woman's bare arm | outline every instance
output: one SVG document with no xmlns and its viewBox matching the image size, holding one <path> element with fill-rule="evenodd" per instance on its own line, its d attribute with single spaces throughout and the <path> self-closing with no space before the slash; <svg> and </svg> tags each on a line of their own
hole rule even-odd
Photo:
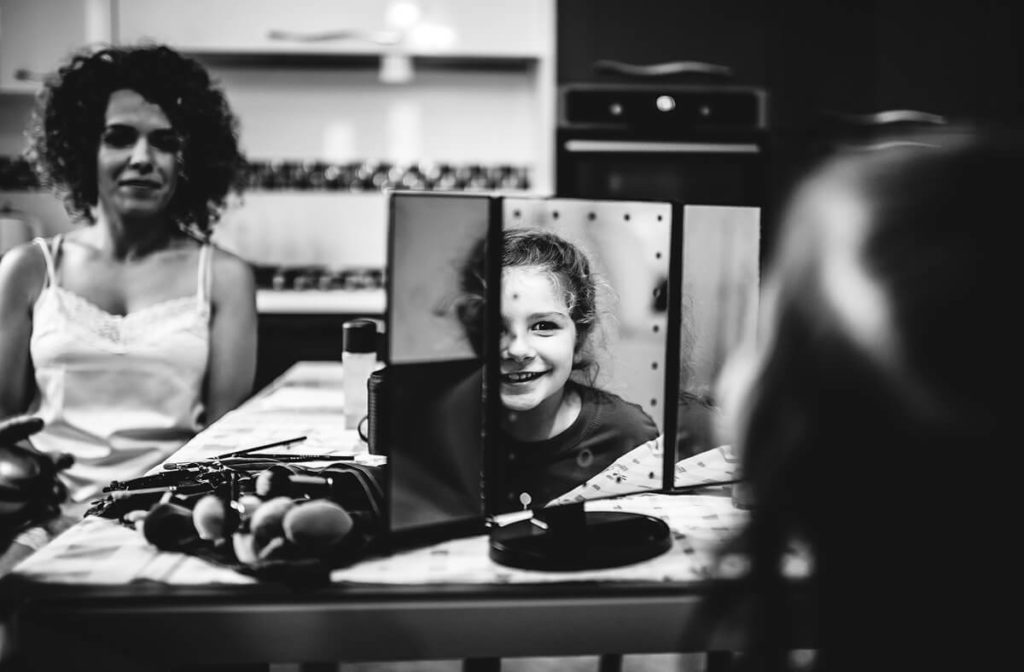
<svg viewBox="0 0 1024 672">
<path fill-rule="evenodd" d="M 211 423 L 246 400 L 253 393 L 256 363 L 257 324 L 255 279 L 251 266 L 241 258 L 222 250 L 214 249 L 210 354 L 205 391 L 206 423 Z"/>
<path fill-rule="evenodd" d="M 32 309 L 42 287 L 45 277 L 45 264 L 42 255 L 35 244 L 24 244 L 10 250 L 0 257 L 0 418 L 6 418 L 25 413 L 34 396 L 33 372 L 29 347 L 32 330 Z"/>
</svg>

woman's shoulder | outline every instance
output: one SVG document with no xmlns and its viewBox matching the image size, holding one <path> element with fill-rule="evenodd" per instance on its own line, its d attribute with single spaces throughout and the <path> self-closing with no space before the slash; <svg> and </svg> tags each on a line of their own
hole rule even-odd
<svg viewBox="0 0 1024 672">
<path fill-rule="evenodd" d="M 6 264 L 16 264 L 19 269 L 26 270 L 34 266 L 45 269 L 45 261 L 42 250 L 38 242 L 41 241 L 52 249 L 54 242 L 54 237 L 49 238 L 35 238 L 29 241 L 21 243 L 13 247 L 6 252 L 0 255 L 0 259 Z"/>
<path fill-rule="evenodd" d="M 218 281 L 236 284 L 240 284 L 243 288 L 254 282 L 255 275 L 251 264 L 241 257 L 234 253 L 213 243 L 208 243 L 210 248 L 211 262 Z"/>
<path fill-rule="evenodd" d="M 43 251 L 35 241 L 30 241 L 15 246 L 0 256 L 0 288 L 6 296 L 21 296 L 27 303 L 34 303 L 45 281 L 46 273 L 46 261 Z M 52 238 L 43 240 L 48 245 L 52 245 Z"/>
<path fill-rule="evenodd" d="M 255 275 L 251 264 L 236 254 L 209 242 L 209 247 L 212 281 L 211 298 L 215 304 L 226 305 L 255 305 L 255 296 L 256 292 Z"/>
</svg>

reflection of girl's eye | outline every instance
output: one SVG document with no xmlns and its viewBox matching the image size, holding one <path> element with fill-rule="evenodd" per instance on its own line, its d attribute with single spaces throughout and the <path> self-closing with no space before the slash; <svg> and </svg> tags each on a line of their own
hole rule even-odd
<svg viewBox="0 0 1024 672">
<path fill-rule="evenodd" d="M 560 327 L 557 323 L 550 321 L 541 321 L 533 324 L 533 330 L 537 331 L 546 332 L 558 330 Z"/>
</svg>

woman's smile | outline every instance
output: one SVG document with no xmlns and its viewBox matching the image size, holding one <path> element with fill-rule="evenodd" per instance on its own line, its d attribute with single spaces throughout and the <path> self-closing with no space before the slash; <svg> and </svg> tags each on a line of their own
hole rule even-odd
<svg viewBox="0 0 1024 672">
<path fill-rule="evenodd" d="M 118 182 L 119 187 L 134 189 L 152 190 L 159 189 L 162 185 L 158 182 L 153 180 L 137 179 L 123 179 Z"/>
</svg>

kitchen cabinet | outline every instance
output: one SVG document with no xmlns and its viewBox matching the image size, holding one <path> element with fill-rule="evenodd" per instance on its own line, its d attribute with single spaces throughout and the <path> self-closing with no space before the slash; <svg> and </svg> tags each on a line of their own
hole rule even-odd
<svg viewBox="0 0 1024 672">
<path fill-rule="evenodd" d="M 373 318 L 383 325 L 383 313 L 359 312 L 347 314 L 260 314 L 258 322 L 257 365 L 253 390 L 262 389 L 299 361 L 341 361 L 344 322 L 357 318 Z M 381 332 L 378 336 L 378 358 L 383 355 L 382 349 L 384 337 Z"/>
<path fill-rule="evenodd" d="M 680 61 L 698 61 L 726 66 L 733 70 L 738 82 L 745 84 L 761 84 L 764 80 L 767 66 L 765 58 L 767 3 L 759 0 L 635 0 L 557 0 L 557 76 L 560 83 L 571 82 L 580 83 L 609 81 L 609 76 L 595 70 L 594 63 L 600 60 L 610 60 L 639 65 Z"/>
<path fill-rule="evenodd" d="M 257 365 L 253 390 L 262 389 L 298 361 L 315 360 L 340 361 L 344 321 L 349 317 L 344 315 L 321 315 L 317 314 L 281 316 L 272 315 L 259 315 L 257 341 Z"/>
<path fill-rule="evenodd" d="M 233 202 L 214 229 L 214 240 L 223 247 L 256 264 L 272 266 L 317 265 L 332 269 L 361 266 L 383 267 L 386 260 L 387 196 L 380 192 L 350 193 L 342 192 L 256 191 L 244 194 L 240 202 Z"/>
<path fill-rule="evenodd" d="M 852 135 L 863 137 L 880 121 L 900 115 L 877 115 L 884 112 L 919 111 L 925 118 L 1024 126 L 1024 43 L 1018 35 L 1024 20 L 1024 3 L 995 0 L 957 0 L 941 3 L 923 3 L 912 0 L 771 0 L 606 0 L 598 4 L 589 0 L 558 0 L 557 43 L 557 80 L 559 84 L 609 81 L 610 76 L 594 69 L 596 60 L 615 60 L 639 65 L 692 60 L 730 66 L 738 83 L 764 86 L 767 92 L 770 135 L 769 197 L 764 219 L 766 231 L 774 230 L 773 219 L 796 181 L 823 155 Z"/>
<path fill-rule="evenodd" d="M 920 110 L 953 119 L 975 119 L 1015 123 L 1024 122 L 1024 90 L 1019 86 L 1024 69 L 1024 43 L 1018 38 L 1024 15 L 1022 3 L 993 0 L 961 0 L 927 4 L 910 0 L 870 0 L 855 3 L 836 0 L 623 0 L 558 0 L 558 83 L 607 80 L 593 65 L 601 59 L 643 64 L 691 60 L 722 64 L 733 69 L 737 83 L 763 85 L 769 89 L 770 119 L 777 128 L 798 129 L 826 114 L 867 114 L 887 110 Z"/>
<path fill-rule="evenodd" d="M 118 41 L 129 44 L 142 39 L 156 39 L 192 53 L 373 55 L 395 51 L 420 56 L 507 58 L 541 58 L 553 50 L 547 26 L 550 0 L 391 0 L 294 0 L 283 13 L 281 0 L 134 0 L 117 4 Z"/>
<path fill-rule="evenodd" d="M 769 180 L 769 206 L 765 216 L 767 230 L 774 232 L 777 228 L 777 217 L 794 184 L 814 163 L 830 144 L 828 135 L 834 128 L 839 115 L 862 114 L 878 111 L 874 98 L 875 78 L 875 6 L 873 2 L 849 3 L 836 0 L 783 0 L 766 15 L 764 54 L 766 65 L 764 84 L 769 96 L 770 155 Z"/>
<path fill-rule="evenodd" d="M 1024 71 L 1024 44 L 1017 35 L 1024 16 L 1024 6 L 1013 2 L 960 0 L 927 4 L 898 0 L 852 3 L 816 0 L 785 0 L 782 10 L 770 15 L 766 59 L 769 63 L 766 80 L 770 98 L 774 148 L 774 190 L 781 201 L 796 180 L 824 154 L 846 141 L 884 132 L 886 118 L 899 119 L 904 111 L 921 112 L 926 125 L 932 121 L 997 123 L 1014 126 L 1024 125 L 1024 91 L 1019 84 Z"/>
<path fill-rule="evenodd" d="M 71 2 L 64 0 L 0 0 L 0 93 L 33 93 L 38 89 L 45 74 L 53 70 L 73 51 L 87 44 L 111 41 L 111 0 L 78 0 Z"/>
<path fill-rule="evenodd" d="M 875 8 L 872 2 L 852 3 L 833 0 L 687 0 L 607 0 L 599 5 L 588 0 L 558 0 L 557 64 L 558 84 L 637 81 L 597 71 L 595 63 L 604 59 L 642 65 L 694 60 L 726 66 L 732 70 L 734 83 L 764 87 L 767 93 L 769 138 L 769 213 L 806 160 L 802 146 L 815 134 L 822 111 L 868 112 L 873 106 Z M 686 81 L 671 76 L 646 79 L 650 82 Z M 766 230 L 771 230 L 771 217 L 765 217 Z"/>
<path fill-rule="evenodd" d="M 529 165 L 531 186 L 549 192 L 553 181 L 555 3 L 551 0 L 307 0 L 285 3 L 275 0 L 181 0 L 172 4 L 161 0 L 134 0 L 116 3 L 116 41 L 124 45 L 156 40 L 202 60 L 223 84 L 243 122 L 248 154 L 257 159 L 422 161 Z"/>
<path fill-rule="evenodd" d="M 772 14 L 765 57 L 770 63 L 766 80 L 773 100 L 773 126 L 790 132 L 846 115 L 868 115 L 891 110 L 915 110 L 957 121 L 961 120 L 1020 124 L 1024 119 L 1024 93 L 1019 84 L 1024 66 L 1024 48 L 1017 35 L 1024 13 L 1020 3 L 959 1 L 926 5 L 905 0 L 858 3 L 822 2 L 818 0 L 786 0 L 787 14 L 803 17 L 796 25 L 782 13 Z M 822 27 L 812 31 L 803 26 Z"/>
<path fill-rule="evenodd" d="M 1020 85 L 1024 71 L 1024 43 L 1019 36 L 1024 22 L 1024 4 L 998 0 L 956 0 L 952 2 L 929 3 L 926 10 L 906 1 L 876 3 L 875 32 L 876 73 L 874 99 L 875 109 L 918 109 L 942 115 L 952 120 L 971 119 L 1019 125 L 1024 121 L 1024 88 Z"/>
</svg>

